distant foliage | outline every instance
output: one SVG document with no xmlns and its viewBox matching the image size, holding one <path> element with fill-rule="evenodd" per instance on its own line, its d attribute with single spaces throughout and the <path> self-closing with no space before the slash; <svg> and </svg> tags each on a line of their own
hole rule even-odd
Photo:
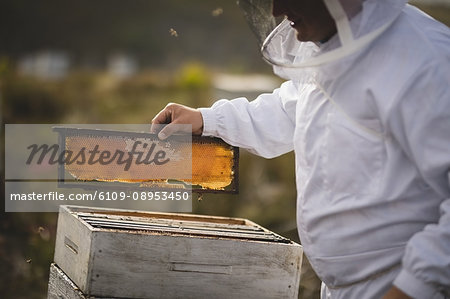
<svg viewBox="0 0 450 299">
<path fill-rule="evenodd" d="M 188 63 L 182 67 L 178 74 L 178 85 L 182 88 L 194 90 L 204 89 L 209 87 L 211 83 L 210 76 L 207 71 L 206 67 L 201 64 L 197 63 Z"/>
</svg>

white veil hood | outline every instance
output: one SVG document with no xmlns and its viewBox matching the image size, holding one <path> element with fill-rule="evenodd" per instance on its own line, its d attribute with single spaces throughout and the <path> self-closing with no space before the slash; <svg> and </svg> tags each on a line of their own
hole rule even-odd
<svg viewBox="0 0 450 299">
<path fill-rule="evenodd" d="M 296 36 L 296 30 L 290 26 L 290 21 L 286 19 L 277 26 L 266 38 L 261 48 L 263 58 L 274 66 L 274 72 L 279 76 L 286 79 L 298 79 L 317 74 L 320 69 L 329 74 L 333 66 L 343 69 L 341 63 L 348 63 L 349 57 L 356 55 L 389 28 L 392 23 L 397 19 L 406 4 L 407 0 L 323 0 L 332 17 L 336 21 L 337 33 L 329 40 L 322 44 L 310 42 L 299 42 Z"/>
</svg>

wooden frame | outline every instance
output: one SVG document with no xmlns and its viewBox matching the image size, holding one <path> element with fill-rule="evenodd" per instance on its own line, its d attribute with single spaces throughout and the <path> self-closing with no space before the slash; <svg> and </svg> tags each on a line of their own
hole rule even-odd
<svg viewBox="0 0 450 299">
<path fill-rule="evenodd" d="M 155 134 L 144 132 L 133 132 L 109 130 L 91 129 L 80 128 L 60 127 L 57 126 L 52 129 L 58 133 L 58 143 L 60 152 L 64 152 L 65 148 L 66 138 L 73 136 L 112 136 L 136 138 L 149 138 L 158 139 Z M 213 189 L 194 186 L 189 186 L 189 190 L 195 193 L 222 193 L 237 194 L 239 189 L 239 148 L 228 145 L 222 140 L 218 138 L 196 136 L 192 136 L 192 143 L 215 143 L 222 146 L 229 146 L 233 153 L 232 170 L 233 174 L 231 184 L 222 190 Z M 97 181 L 93 182 L 81 181 L 73 179 L 67 179 L 65 165 L 60 163 L 58 166 L 58 187 L 63 188 L 83 188 L 89 190 L 101 188 L 105 190 L 127 190 L 139 188 L 140 189 L 145 189 L 148 187 L 140 187 L 139 184 L 112 182 L 101 182 Z M 179 189 L 172 189 L 169 187 L 162 187 L 157 190 L 172 191 L 179 191 Z M 177 135 L 170 138 L 176 139 Z M 153 186 L 151 190 L 156 190 Z"/>
<path fill-rule="evenodd" d="M 148 298 L 201 298 L 205 297 L 228 298 L 297 298 L 302 258 L 302 247 L 246 219 L 181 214 L 159 213 L 71 206 L 60 206 L 55 254 L 55 262 L 86 295 L 104 297 Z M 109 226 L 109 221 L 118 227 Z"/>
</svg>

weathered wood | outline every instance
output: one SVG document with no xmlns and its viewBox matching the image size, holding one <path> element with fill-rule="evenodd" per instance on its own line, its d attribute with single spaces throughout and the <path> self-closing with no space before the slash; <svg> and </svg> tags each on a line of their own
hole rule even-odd
<svg viewBox="0 0 450 299">
<path fill-rule="evenodd" d="M 54 260 L 58 265 L 82 290 L 87 290 L 89 282 L 87 281 L 90 276 L 88 272 L 92 261 L 91 249 L 92 231 L 86 224 L 73 217 L 68 209 L 62 208 L 61 207 L 58 219 L 58 227 L 55 245 L 55 253 Z"/>
<path fill-rule="evenodd" d="M 95 228 L 110 229 L 132 230 L 141 231 L 160 232 L 180 235 L 201 236 L 214 236 L 222 238 L 229 238 L 253 240 L 268 241 L 290 243 L 290 240 L 284 238 L 271 232 L 255 226 L 241 226 L 237 228 L 230 228 L 225 224 L 203 225 L 206 223 L 192 224 L 188 221 L 180 221 L 175 222 L 167 220 L 156 222 L 147 220 L 131 219 L 124 220 L 120 217 L 101 215 L 99 218 L 96 214 L 90 215 L 82 215 L 78 214 L 78 217 L 85 222 Z"/>
<path fill-rule="evenodd" d="M 213 229 L 215 224 L 221 226 L 211 235 L 199 235 L 184 231 L 174 232 L 172 228 L 166 231 L 137 230 L 117 228 L 95 228 L 82 219 L 90 212 L 94 215 L 107 215 L 107 210 L 62 206 L 59 217 L 55 261 L 85 294 L 104 297 L 151 298 L 201 298 L 206 297 L 227 298 L 296 298 L 298 294 L 302 253 L 301 246 L 287 240 L 279 242 L 275 234 L 249 221 L 242 219 L 230 219 L 229 223 L 233 229 L 225 229 L 222 236 L 220 231 L 227 223 L 225 217 L 211 217 L 212 222 L 207 222 L 208 216 L 183 215 L 173 214 L 174 222 L 181 218 L 184 226 L 201 229 L 204 222 L 206 231 Z M 157 218 L 157 213 L 139 213 L 138 221 L 143 227 Z M 134 212 L 121 211 L 119 216 L 115 210 L 113 215 L 124 217 L 121 223 L 127 225 L 137 218 L 132 216 Z M 263 241 L 251 239 L 251 234 L 274 234 L 274 238 Z M 244 230 L 244 238 L 239 237 L 239 227 Z M 171 214 L 163 214 L 167 222 Z M 159 225 L 164 224 L 160 219 Z"/>
<path fill-rule="evenodd" d="M 67 299 L 86 299 L 86 297 L 81 291 L 67 276 L 59 267 L 52 263 L 50 267 L 50 271 L 48 288 L 48 292 L 47 299 L 60 299 L 62 298 Z"/>
<path fill-rule="evenodd" d="M 88 296 L 82 293 L 82 292 L 66 274 L 53 262 L 50 266 L 50 271 L 48 288 L 47 299 L 96 299 L 94 298 L 103 299 L 122 299 L 120 298 L 102 297 L 98 297 Z"/>
</svg>

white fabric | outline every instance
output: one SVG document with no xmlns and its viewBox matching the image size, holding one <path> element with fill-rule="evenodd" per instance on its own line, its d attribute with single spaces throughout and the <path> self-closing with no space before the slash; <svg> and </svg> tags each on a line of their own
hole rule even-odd
<svg viewBox="0 0 450 299">
<path fill-rule="evenodd" d="M 328 10 L 335 21 L 339 38 L 342 46 L 345 47 L 354 41 L 349 19 L 343 7 L 339 1 L 333 0 L 324 0 L 325 5 L 327 6 Z"/>
<path fill-rule="evenodd" d="M 345 3 L 349 0 L 325 0 L 325 4 L 336 23 L 337 31 L 335 38 L 337 42 L 333 43 L 333 47 L 320 47 L 314 43 L 301 42 L 291 36 L 296 34 L 296 30 L 289 25 L 290 21 L 286 19 L 269 34 L 262 46 L 261 51 L 264 58 L 270 63 L 276 67 L 274 71 L 284 78 L 292 76 L 291 68 L 297 68 L 295 77 L 302 73 L 297 69 L 304 68 L 316 70 L 327 64 L 334 62 L 342 63 L 341 60 L 361 50 L 369 44 L 385 31 L 395 21 L 407 0 L 350 0 L 350 3 Z M 355 8 L 359 8 L 360 12 L 349 21 L 346 16 L 356 14 Z M 286 75 L 279 69 L 284 69 L 288 74 Z M 359 6 L 356 4 L 360 2 Z"/>
<path fill-rule="evenodd" d="M 297 218 L 298 230 L 304 250 L 316 272 L 329 290 L 330 298 L 376 298 L 390 287 L 392 282 L 410 296 L 416 298 L 437 298 L 450 289 L 450 37 L 449 28 L 438 23 L 411 6 L 406 6 L 396 21 L 364 51 L 330 68 L 330 80 L 325 76 L 316 81 L 298 80 L 293 72 L 290 80 L 270 94 L 264 94 L 250 102 L 244 98 L 217 101 L 211 108 L 201 108 L 204 124 L 204 135 L 218 136 L 231 144 L 245 148 L 268 159 L 295 149 L 298 199 Z M 333 71 L 340 75 L 335 78 Z"/>
</svg>

